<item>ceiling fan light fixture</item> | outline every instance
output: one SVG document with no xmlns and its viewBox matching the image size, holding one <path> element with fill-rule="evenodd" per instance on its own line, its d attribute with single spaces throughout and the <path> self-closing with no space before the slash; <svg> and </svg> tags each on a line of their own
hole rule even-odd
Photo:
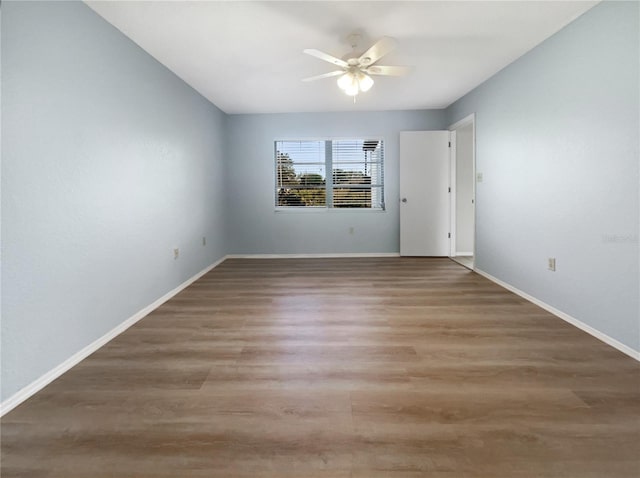
<svg viewBox="0 0 640 478">
<path fill-rule="evenodd" d="M 373 86 L 374 82 L 374 80 L 368 75 L 362 72 L 361 71 L 358 75 L 358 81 L 359 87 L 362 92 L 366 92 L 367 91 Z"/>
<path fill-rule="evenodd" d="M 347 95 L 350 96 L 355 96 L 360 92 L 357 80 L 353 79 L 355 80 L 349 85 L 349 87 L 344 90 Z"/>
<path fill-rule="evenodd" d="M 337 80 L 338 86 L 349 96 L 354 96 L 361 92 L 366 92 L 373 86 L 374 82 L 370 76 L 361 71 L 348 71 Z"/>
<path fill-rule="evenodd" d="M 345 90 L 351 86 L 353 82 L 353 77 L 351 73 L 352 72 L 348 72 L 338 78 L 337 83 L 339 87 L 343 90 Z"/>
</svg>

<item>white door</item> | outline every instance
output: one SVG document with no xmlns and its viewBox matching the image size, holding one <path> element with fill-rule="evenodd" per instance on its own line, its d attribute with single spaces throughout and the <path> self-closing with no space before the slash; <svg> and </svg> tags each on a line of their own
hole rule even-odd
<svg viewBox="0 0 640 478">
<path fill-rule="evenodd" d="M 449 131 L 412 131 L 400 133 L 400 255 L 405 256 L 448 256 L 450 251 L 449 232 Z"/>
</svg>

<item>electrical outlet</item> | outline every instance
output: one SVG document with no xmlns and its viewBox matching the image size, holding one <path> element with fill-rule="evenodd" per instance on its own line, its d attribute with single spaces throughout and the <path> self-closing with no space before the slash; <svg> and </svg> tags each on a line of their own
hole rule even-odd
<svg viewBox="0 0 640 478">
<path fill-rule="evenodd" d="M 174 260 L 179 258 L 179 252 L 180 254 L 179 248 L 175 248 L 173 249 L 174 255 Z"/>
<path fill-rule="evenodd" d="M 476 175 L 476 179 L 478 183 L 482 183 L 483 181 L 483 173 L 481 172 L 477 172 Z"/>
<path fill-rule="evenodd" d="M 548 270 L 552 271 L 556 271 L 556 258 L 548 258 Z"/>
<path fill-rule="evenodd" d="M 206 236 L 203 236 L 202 239 L 202 246 L 206 246 Z"/>
</svg>

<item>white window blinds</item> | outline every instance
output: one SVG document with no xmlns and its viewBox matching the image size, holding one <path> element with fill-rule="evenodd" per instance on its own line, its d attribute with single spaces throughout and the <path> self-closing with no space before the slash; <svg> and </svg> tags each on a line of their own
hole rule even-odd
<svg viewBox="0 0 640 478">
<path fill-rule="evenodd" d="M 309 140 L 275 141 L 276 191 L 276 207 L 308 208 L 312 207 L 384 209 L 384 152 L 383 141 L 378 139 L 349 139 L 345 140 Z"/>
</svg>

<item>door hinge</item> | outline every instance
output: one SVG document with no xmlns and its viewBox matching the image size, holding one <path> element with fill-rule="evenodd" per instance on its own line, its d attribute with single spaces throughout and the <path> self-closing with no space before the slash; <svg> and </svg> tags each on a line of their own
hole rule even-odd
<svg viewBox="0 0 640 478">
<path fill-rule="evenodd" d="M 451 143 L 449 140 L 448 145 L 449 149 L 451 147 Z"/>
<path fill-rule="evenodd" d="M 451 187 L 449 187 L 448 190 L 449 194 L 451 191 Z"/>
<path fill-rule="evenodd" d="M 448 238 L 451 238 L 451 233 L 448 233 Z"/>
</svg>

